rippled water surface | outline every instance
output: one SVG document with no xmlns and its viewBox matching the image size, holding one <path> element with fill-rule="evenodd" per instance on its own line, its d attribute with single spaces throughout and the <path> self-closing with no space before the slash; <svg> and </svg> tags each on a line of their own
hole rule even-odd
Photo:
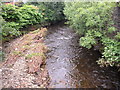
<svg viewBox="0 0 120 90">
<path fill-rule="evenodd" d="M 77 34 L 71 29 L 68 27 L 64 25 L 58 24 L 59 25 L 55 25 L 48 28 L 48 34 L 45 41 L 49 49 L 49 51 L 47 54 L 47 67 L 50 78 L 50 83 L 49 87 L 56 88 L 79 88 L 94 88 L 98 87 L 109 88 L 114 88 L 120 86 L 119 77 L 120 74 L 112 68 L 101 68 L 97 65 L 96 60 L 100 57 L 100 53 L 97 51 L 90 49 L 92 50 L 89 50 L 85 48 L 79 46 L 79 38 Z"/>
</svg>

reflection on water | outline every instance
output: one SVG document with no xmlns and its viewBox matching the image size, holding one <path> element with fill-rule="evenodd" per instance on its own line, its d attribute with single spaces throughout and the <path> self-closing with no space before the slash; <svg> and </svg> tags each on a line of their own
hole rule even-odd
<svg viewBox="0 0 120 90">
<path fill-rule="evenodd" d="M 79 46 L 79 39 L 78 35 L 73 32 L 73 30 L 72 30 L 66 26 L 64 26 L 60 24 L 60 25 L 50 27 L 48 30 L 49 31 L 45 41 L 47 45 L 50 50 L 51 51 L 47 53 L 47 67 L 51 80 L 49 87 L 58 88 L 80 88 L 94 88 L 98 87 L 109 88 L 114 88 L 120 86 L 120 83 L 118 79 L 119 76 L 117 71 L 113 70 L 113 68 L 101 68 L 97 65 L 96 60 L 100 57 L 100 53 L 98 51 L 90 50 L 84 48 Z"/>
</svg>

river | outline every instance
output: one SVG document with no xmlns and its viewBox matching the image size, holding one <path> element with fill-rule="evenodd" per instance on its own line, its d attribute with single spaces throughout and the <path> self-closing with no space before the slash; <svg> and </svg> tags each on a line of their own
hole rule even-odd
<svg viewBox="0 0 120 90">
<path fill-rule="evenodd" d="M 50 78 L 50 82 L 49 87 L 54 88 L 99 88 L 97 87 L 104 88 L 115 88 L 120 87 L 120 81 L 119 77 L 120 75 L 115 68 L 106 67 L 104 68 L 99 67 L 99 66 L 96 62 L 101 56 L 99 52 L 93 49 L 91 49 L 89 50 L 80 46 L 79 45 L 79 37 L 72 29 L 67 26 L 60 23 L 60 24 L 50 26 L 48 29 L 48 33 L 46 37 L 45 42 L 49 50 L 50 51 L 46 54 L 47 56 L 46 67 L 47 67 Z"/>
</svg>

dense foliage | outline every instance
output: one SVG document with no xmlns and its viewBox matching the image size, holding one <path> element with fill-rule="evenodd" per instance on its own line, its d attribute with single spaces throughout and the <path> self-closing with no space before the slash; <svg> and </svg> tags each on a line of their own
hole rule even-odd
<svg viewBox="0 0 120 90">
<path fill-rule="evenodd" d="M 102 54 L 102 58 L 97 61 L 101 66 L 120 66 L 120 34 L 119 29 L 118 29 L 114 27 L 115 23 L 115 22 L 113 19 L 114 7 L 116 7 L 116 3 L 100 2 L 96 2 L 92 3 L 88 2 L 79 2 L 81 3 L 76 2 L 73 2 L 69 3 L 65 3 L 64 15 L 65 13 L 67 20 L 68 18 L 68 22 L 67 22 L 72 28 L 76 29 L 77 32 L 83 36 L 80 39 L 80 45 L 89 49 L 97 45 L 101 45 L 101 47 L 99 47 L 99 49 Z"/>
<path fill-rule="evenodd" d="M 21 35 L 21 32 L 19 30 L 20 28 L 27 27 L 29 25 L 39 24 L 43 25 L 47 23 L 51 23 L 52 22 L 63 19 L 62 8 L 63 10 L 63 4 L 59 3 L 46 3 L 38 2 L 40 3 L 31 4 L 33 3 L 24 4 L 21 6 L 20 7 L 13 5 L 10 4 L 4 5 L 1 6 L 2 10 L 1 16 L 3 16 L 0 18 L 3 18 L 4 24 L 2 28 L 2 34 L 4 38 L 2 39 L 6 39 L 7 36 L 12 37 Z"/>
<path fill-rule="evenodd" d="M 61 20 L 65 19 L 64 18 L 63 10 L 64 6 L 64 3 L 60 2 L 29 2 L 28 4 L 32 5 L 30 4 L 37 6 L 39 9 L 39 13 L 43 13 L 41 14 L 45 16 L 42 18 L 44 18 L 44 22 L 53 22 Z"/>
<path fill-rule="evenodd" d="M 39 22 L 41 16 L 38 12 L 37 14 L 37 10 L 34 6 L 30 5 L 24 5 L 23 7 L 19 7 L 12 5 L 2 5 L 1 8 L 2 6 L 2 11 L 1 15 L 5 21 L 4 20 L 4 25 L 2 25 L 3 29 L 2 27 L 2 33 L 3 37 L 9 37 L 7 36 L 11 37 L 20 35 L 22 33 L 18 30 L 21 28 L 27 26 L 25 25 L 35 24 Z"/>
</svg>

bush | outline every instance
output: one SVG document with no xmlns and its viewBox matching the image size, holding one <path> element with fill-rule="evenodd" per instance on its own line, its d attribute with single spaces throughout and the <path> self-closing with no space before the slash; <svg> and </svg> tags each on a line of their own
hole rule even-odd
<svg viewBox="0 0 120 90">
<path fill-rule="evenodd" d="M 5 21 L 4 20 L 5 24 L 3 26 L 3 30 L 2 28 L 3 33 L 2 33 L 4 38 L 5 37 L 10 36 L 10 37 L 17 36 L 21 35 L 21 32 L 18 30 L 21 28 L 29 26 L 27 25 L 42 24 L 54 22 L 58 20 L 64 19 L 63 18 L 63 11 L 62 13 L 63 8 L 63 4 L 61 3 L 56 3 L 58 2 L 54 3 L 53 2 L 47 3 L 41 2 L 36 4 L 32 3 L 35 5 L 31 5 L 25 4 L 20 7 L 9 4 L 10 5 L 1 5 L 2 11 L 1 15 Z"/>
<path fill-rule="evenodd" d="M 26 25 L 31 25 L 36 24 L 41 22 L 42 14 L 38 13 L 38 8 L 36 6 L 30 5 L 24 5 L 21 7 L 16 6 L 12 5 L 1 5 L 2 11 L 0 18 L 1 18 L 2 24 L 2 31 L 3 41 L 7 39 L 8 37 L 10 38 L 12 37 L 21 35 L 21 31 L 20 33 L 19 29 L 28 26 Z"/>
<path fill-rule="evenodd" d="M 60 2 L 30 2 L 32 3 L 29 2 L 28 4 L 32 4 L 38 7 L 39 9 L 39 14 L 40 12 L 43 16 L 43 22 L 48 22 L 52 23 L 56 21 L 63 20 L 64 18 L 63 10 L 64 6 L 64 3 Z"/>
<path fill-rule="evenodd" d="M 77 3 L 74 2 L 70 3 L 65 3 L 64 14 L 66 15 L 66 19 L 68 19 L 67 25 L 68 24 L 70 24 L 71 27 L 75 29 L 81 35 L 83 35 L 84 36 L 80 38 L 80 45 L 89 49 L 96 45 L 101 44 L 102 44 L 102 47 L 98 49 L 100 50 L 102 54 L 102 57 L 99 61 L 98 59 L 98 64 L 102 65 L 103 66 L 109 66 L 107 65 L 114 66 L 120 66 L 120 37 L 119 30 L 118 30 L 114 27 L 113 27 L 115 23 L 114 24 L 113 15 L 113 11 L 115 6 L 116 8 L 116 4 L 112 2 L 113 3 L 107 2 L 96 2 L 92 3 L 84 2 Z M 116 32 L 118 33 L 115 35 L 112 34 Z M 72 10 L 72 14 L 71 12 Z"/>
<path fill-rule="evenodd" d="M 41 23 L 41 20 L 43 16 L 41 13 L 38 13 L 38 8 L 36 6 L 30 5 L 22 5 L 24 6 L 19 8 L 20 16 L 20 22 L 19 20 L 20 26 L 31 25 L 39 23 Z"/>
<path fill-rule="evenodd" d="M 42 17 L 43 16 L 39 13 L 38 12 L 38 8 L 32 5 L 24 5 L 21 7 L 16 6 L 12 5 L 3 5 L 2 8 L 2 12 L 3 10 L 2 15 L 2 16 L 5 20 L 6 21 L 10 24 L 7 25 L 13 28 L 16 28 L 18 31 L 18 29 L 23 27 L 27 25 L 31 25 L 35 24 L 40 23 L 40 21 Z"/>
</svg>

